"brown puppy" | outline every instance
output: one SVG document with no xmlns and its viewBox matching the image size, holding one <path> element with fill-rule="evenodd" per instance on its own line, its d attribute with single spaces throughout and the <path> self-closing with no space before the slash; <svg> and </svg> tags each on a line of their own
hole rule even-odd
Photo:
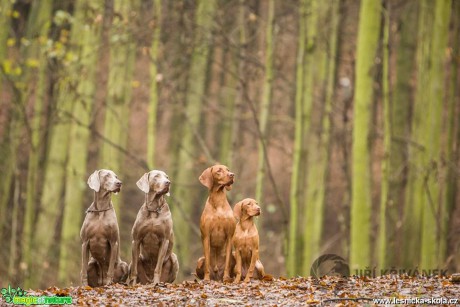
<svg viewBox="0 0 460 307">
<path fill-rule="evenodd" d="M 234 214 L 238 221 L 233 238 L 233 245 L 235 249 L 235 255 L 236 261 L 235 272 L 236 276 L 234 282 L 237 283 L 244 277 L 244 282 L 248 282 L 253 277 L 257 279 L 261 279 L 265 276 L 264 268 L 259 258 L 259 236 L 257 228 L 254 222 L 254 216 L 260 215 L 261 210 L 257 203 L 254 199 L 247 198 L 237 203 L 234 207 Z"/>
<path fill-rule="evenodd" d="M 136 220 L 132 229 L 132 261 L 129 267 L 129 277 L 128 284 L 131 285 L 138 283 L 144 284 L 152 282 L 156 284 L 160 282 L 173 282 L 177 275 L 179 267 L 178 261 L 176 256 L 172 251 L 174 242 L 173 223 L 170 210 L 164 195 L 169 195 L 171 181 L 164 171 L 154 170 L 145 174 L 138 180 L 137 185 L 145 194 L 145 201 L 138 213 Z"/>
<path fill-rule="evenodd" d="M 101 169 L 94 172 L 89 178 L 87 182 L 90 188 L 94 190 L 94 201 L 88 209 L 81 230 L 80 235 L 82 242 L 82 259 L 81 282 L 83 286 L 88 285 L 93 287 L 107 285 L 113 282 L 124 282 L 127 276 L 128 266 L 125 262 L 120 259 L 119 229 L 115 212 L 111 200 L 111 194 L 120 192 L 122 183 L 114 172 L 110 170 Z"/>
<path fill-rule="evenodd" d="M 200 221 L 200 228 L 204 254 L 198 261 L 196 271 L 197 276 L 205 280 L 222 280 L 227 282 L 231 280 L 231 269 L 234 265 L 234 259 L 231 252 L 232 248 L 232 238 L 235 230 L 236 222 L 231 208 L 227 200 L 226 191 L 231 190 L 231 186 L 234 182 L 234 175 L 225 165 L 215 165 L 206 169 L 199 178 L 200 182 L 209 189 L 209 194 Z"/>
</svg>

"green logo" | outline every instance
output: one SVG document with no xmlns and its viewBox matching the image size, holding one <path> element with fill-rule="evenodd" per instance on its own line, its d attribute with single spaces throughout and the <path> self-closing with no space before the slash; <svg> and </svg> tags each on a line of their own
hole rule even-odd
<svg viewBox="0 0 460 307">
<path fill-rule="evenodd" d="M 34 305 L 57 305 L 72 304 L 72 297 L 66 296 L 34 296 L 26 295 L 26 291 L 25 291 L 19 287 L 13 289 L 10 284 L 7 288 L 2 288 L 1 293 L 6 303 L 18 305 L 27 305 L 25 306 Z"/>
</svg>

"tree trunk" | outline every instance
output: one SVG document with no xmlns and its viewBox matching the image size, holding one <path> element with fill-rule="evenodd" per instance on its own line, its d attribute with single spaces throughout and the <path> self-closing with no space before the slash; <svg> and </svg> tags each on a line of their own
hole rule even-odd
<svg viewBox="0 0 460 307">
<path fill-rule="evenodd" d="M 370 159 L 370 144 L 369 140 L 370 122 L 373 98 L 373 86 L 374 80 L 373 76 L 374 60 L 379 39 L 381 5 L 380 1 L 370 0 L 362 0 L 360 9 L 356 61 L 356 73 L 355 100 L 353 112 L 354 125 L 353 130 L 352 159 L 352 193 L 351 216 L 350 269 L 353 271 L 370 265 L 370 236 L 371 190 Z"/>
<path fill-rule="evenodd" d="M 427 0 L 419 2 L 420 7 L 417 40 L 418 44 L 417 49 L 417 87 L 415 97 L 415 103 L 413 108 L 412 129 L 412 134 L 411 138 L 414 142 L 409 149 L 409 161 L 412 162 L 409 169 L 408 184 L 406 191 L 406 200 L 404 216 L 404 266 L 409 267 L 419 263 L 420 260 L 421 232 L 423 212 L 425 197 L 424 181 L 425 173 L 424 168 L 426 164 L 424 160 L 424 142 L 425 132 L 423 128 L 425 124 L 425 112 L 422 110 L 428 110 L 428 90 L 429 86 L 428 71 L 428 62 L 427 58 L 430 51 L 431 26 L 433 19 L 433 6 L 434 2 Z"/>
<path fill-rule="evenodd" d="M 446 250 L 448 217 L 447 207 L 441 193 L 443 181 L 442 177 L 444 173 L 441 151 L 441 141 L 443 114 L 443 102 L 445 98 L 444 94 L 446 50 L 448 40 L 450 15 L 451 11 L 451 0 L 435 1 L 434 20 L 431 41 L 432 45 L 426 59 L 429 64 L 428 69 L 429 83 L 427 84 L 429 93 L 428 100 L 428 116 L 429 124 L 426 124 L 426 116 L 425 114 L 424 133 L 422 140 L 425 148 L 425 158 L 426 164 L 423 166 L 426 171 L 424 178 L 423 194 L 424 198 L 422 234 L 421 257 L 421 269 L 431 269 L 440 267 L 444 263 Z M 425 37 L 426 40 L 431 37 Z"/>
<path fill-rule="evenodd" d="M 173 220 L 184 220 L 183 214 L 190 218 L 193 211 L 192 203 L 199 200 L 190 197 L 190 190 L 187 186 L 191 183 L 198 182 L 196 174 L 200 172 L 194 167 L 199 157 L 196 153 L 198 151 L 196 145 L 197 141 L 196 136 L 199 130 L 201 119 L 203 101 L 206 90 L 206 79 L 208 63 L 208 57 L 211 47 L 210 37 L 206 33 L 211 33 L 210 29 L 212 25 L 216 4 L 216 0 L 200 0 L 195 14 L 196 26 L 196 30 L 194 40 L 194 48 L 191 59 L 189 71 L 185 111 L 185 127 L 189 129 L 183 129 L 183 137 L 181 143 L 178 162 L 181 166 L 178 171 L 176 181 L 176 196 L 179 202 L 180 209 L 173 205 Z M 190 263 L 189 251 L 190 233 L 190 228 L 187 222 L 183 223 L 174 223 L 175 233 L 179 233 L 182 235 L 177 237 L 177 247 L 179 262 L 184 264 L 187 270 L 186 264 Z"/>
<path fill-rule="evenodd" d="M 409 142 L 411 135 L 411 107 L 414 89 L 412 83 L 411 85 L 415 66 L 414 55 L 416 51 L 417 36 L 413 34 L 417 31 L 418 1 L 410 2 L 404 7 L 399 21 L 400 33 L 400 40 L 396 50 L 395 81 L 390 110 L 391 114 L 391 129 L 392 135 L 389 172 L 390 181 L 388 194 L 387 225 L 396 225 L 401 224 L 403 209 L 406 206 L 410 206 L 409 202 L 404 199 L 408 177 L 409 162 L 408 158 Z M 401 230 L 392 227 L 387 231 L 388 244 L 387 248 L 390 250 L 404 250 Z M 387 266 L 393 266 L 400 265 L 402 258 L 401 253 L 387 253 Z"/>
<path fill-rule="evenodd" d="M 31 122 L 32 133 L 31 138 L 27 179 L 27 188 L 24 231 L 23 244 L 25 260 L 27 264 L 28 270 L 32 269 L 33 255 L 33 249 L 32 245 L 35 235 L 35 227 L 34 227 L 36 215 L 39 209 L 39 205 L 41 192 L 38 178 L 43 174 L 43 170 L 40 166 L 40 160 L 44 158 L 44 152 L 46 133 L 44 130 L 46 118 L 45 113 L 45 101 L 47 81 L 47 73 L 48 69 L 47 58 L 45 54 L 43 45 L 35 38 L 35 34 L 31 33 L 30 38 L 32 42 L 29 53 L 29 58 L 33 59 L 37 58 L 38 66 L 38 73 L 36 77 L 36 86 L 33 109 L 34 113 Z M 30 27 L 37 31 L 37 35 L 41 38 L 47 38 L 50 25 L 49 19 L 51 18 L 52 8 L 53 1 L 45 1 L 41 2 L 33 2 L 32 7 L 32 11 L 36 10 L 37 17 Z M 24 283 L 24 287 L 30 287 L 28 277 Z M 30 271 L 26 274 L 30 276 Z"/>
<path fill-rule="evenodd" d="M 390 8 L 391 2 L 387 0 L 386 3 L 386 10 L 384 16 L 383 43 L 383 60 L 382 86 L 383 118 L 383 151 L 382 168 L 381 191 L 380 203 L 379 222 L 379 234 L 378 257 L 378 264 L 381 269 L 387 268 L 387 233 L 387 212 L 389 205 L 390 166 L 391 156 L 391 140 L 392 136 L 391 123 L 390 94 L 389 64 L 390 50 L 389 52 L 390 18 Z"/>
<path fill-rule="evenodd" d="M 262 196 L 264 183 L 263 179 L 265 176 L 265 166 L 266 154 L 265 150 L 267 145 L 267 132 L 272 93 L 272 86 L 274 78 L 274 70 L 273 66 L 274 60 L 274 44 L 275 36 L 273 28 L 274 27 L 275 5 L 275 0 L 269 0 L 268 5 L 268 15 L 266 32 L 265 67 L 265 73 L 262 99 L 260 109 L 259 129 L 260 135 L 258 150 L 258 165 L 256 183 L 255 199 L 258 201 L 263 202 Z"/>
<path fill-rule="evenodd" d="M 161 0 L 154 0 L 154 27 L 152 44 L 150 52 L 151 57 L 150 74 L 151 79 L 150 94 L 150 100 L 148 112 L 147 144 L 147 159 L 146 159 L 149 169 L 153 169 L 155 165 L 156 130 L 157 116 L 157 110 L 159 95 L 157 83 L 159 54 L 159 46 L 161 42 L 161 15 L 162 9 Z"/>
<path fill-rule="evenodd" d="M 122 166 L 125 158 L 123 151 L 126 147 L 128 131 L 129 117 L 129 105 L 131 100 L 133 75 L 136 45 L 134 41 L 132 32 L 133 24 L 131 11 L 138 9 L 139 0 L 133 1 L 114 0 L 114 9 L 118 14 L 118 18 L 114 18 L 111 30 L 111 39 L 109 69 L 109 75 L 103 134 L 106 140 L 102 145 L 102 153 L 100 159 L 100 164 L 101 168 L 111 169 L 122 178 L 124 169 Z M 115 211 L 119 212 L 121 199 L 114 196 L 113 200 Z"/>
<path fill-rule="evenodd" d="M 6 221 L 6 216 L 7 204 L 12 175 L 12 165 L 11 161 L 13 153 L 12 150 L 13 144 L 9 141 L 11 140 L 10 133 L 14 125 L 12 125 L 14 116 L 11 116 L 13 112 L 13 107 L 8 103 L 7 99 L 3 99 L 4 91 L 4 83 L 6 79 L 4 73 L 0 73 L 0 108 L 8 114 L 0 127 L 0 155 L 2 158 L 0 161 L 0 169 L 2 173 L 2 181 L 0 184 L 0 238 L 2 238 L 2 231 Z M 0 1 L 0 29 L 4 29 L 0 33 L 0 64 L 2 67 L 7 59 L 8 49 L 7 41 L 10 30 L 10 9 L 11 11 L 13 1 L 7 0 L 9 1 Z"/>
<path fill-rule="evenodd" d="M 299 21 L 298 48 L 296 66 L 296 85 L 295 108 L 295 130 L 293 156 L 293 161 L 290 191 L 290 210 L 288 248 L 286 266 L 287 276 L 294 276 L 297 272 L 298 267 L 297 263 L 300 259 L 296 258 L 300 251 L 297 243 L 299 239 L 298 232 L 298 209 L 300 201 L 300 191 L 299 180 L 303 172 L 301 172 L 301 164 L 303 133 L 303 90 L 305 74 L 305 50 L 307 38 L 306 28 L 308 0 L 303 0 L 300 2 Z"/>
<path fill-rule="evenodd" d="M 312 25 L 322 30 L 316 36 L 314 51 L 315 61 L 310 64 L 309 71 L 313 85 L 312 96 L 306 98 L 311 100 L 314 106 L 310 115 L 310 129 L 308 137 L 307 162 L 307 170 L 304 221 L 305 221 L 303 241 L 303 264 L 302 274 L 307 275 L 310 271 L 311 265 L 320 254 L 323 219 L 326 179 L 326 175 L 328 171 L 329 151 L 330 119 L 334 81 L 335 81 L 335 60 L 337 37 L 338 11 L 338 5 L 332 1 L 323 1 L 315 4 L 316 11 L 312 11 L 312 16 L 316 15 L 317 24 Z M 324 27 L 330 19 L 329 27 Z"/>
<path fill-rule="evenodd" d="M 457 177 L 456 172 L 458 164 L 458 159 L 460 155 L 459 149 L 460 141 L 460 128 L 457 117 L 460 111 L 460 87 L 458 86 L 459 82 L 460 52 L 460 1 L 454 1 L 453 4 L 452 14 L 453 24 L 454 33 L 452 37 L 452 44 L 453 48 L 452 52 L 451 67 L 450 90 L 448 100 L 448 133 L 446 159 L 448 165 L 445 195 L 445 200 L 448 214 L 455 209 L 458 190 L 457 189 Z M 451 240 L 456 235 L 449 235 Z"/>
<path fill-rule="evenodd" d="M 88 191 L 86 181 L 88 176 L 87 171 L 88 141 L 89 143 L 91 118 L 96 88 L 96 62 L 98 53 L 95 47 L 99 45 L 100 31 L 100 25 L 96 23 L 87 24 L 87 20 L 94 20 L 98 14 L 103 14 L 103 1 L 79 0 L 76 5 L 72 27 L 71 42 L 74 47 L 73 52 L 78 60 L 71 69 L 71 74 L 76 78 L 72 81 L 76 86 L 76 98 L 74 105 L 70 131 L 69 157 L 67 169 L 67 176 L 65 184 L 65 202 L 62 232 L 62 240 L 59 267 L 59 283 L 68 284 L 70 280 L 79 283 L 79 278 L 69 276 L 69 272 L 78 272 L 80 265 L 80 255 L 73 252 L 80 248 L 79 233 L 83 218 L 82 213 L 85 206 L 83 202 L 85 193 Z"/>
</svg>

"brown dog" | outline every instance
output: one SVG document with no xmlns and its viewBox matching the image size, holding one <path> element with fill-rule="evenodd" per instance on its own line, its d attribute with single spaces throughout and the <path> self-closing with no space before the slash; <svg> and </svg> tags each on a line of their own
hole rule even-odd
<svg viewBox="0 0 460 307">
<path fill-rule="evenodd" d="M 144 284 L 152 282 L 156 284 L 160 282 L 173 282 L 176 278 L 179 267 L 178 261 L 176 256 L 172 251 L 174 242 L 173 223 L 170 210 L 165 198 L 165 194 L 169 196 L 170 182 L 169 177 L 162 171 L 155 170 L 146 173 L 138 180 L 137 185 L 145 194 L 145 201 L 138 213 L 136 220 L 132 229 L 132 261 L 129 268 L 129 277 L 128 284 L 134 285 L 138 282 Z"/>
<path fill-rule="evenodd" d="M 209 194 L 200 221 L 200 228 L 204 254 L 198 261 L 196 271 L 198 277 L 205 280 L 222 280 L 227 282 L 231 280 L 231 270 L 234 266 L 234 258 L 232 254 L 232 238 L 235 230 L 236 222 L 231 208 L 227 200 L 226 191 L 231 190 L 231 186 L 234 182 L 234 176 L 225 165 L 215 165 L 206 169 L 199 178 L 200 182 L 209 189 Z"/>
<path fill-rule="evenodd" d="M 89 177 L 88 182 L 89 187 L 94 190 L 94 201 L 88 209 L 81 230 L 80 235 L 82 242 L 82 260 L 81 281 L 83 286 L 88 285 L 93 287 L 107 285 L 113 282 L 124 282 L 127 276 L 128 266 L 125 262 L 120 259 L 120 248 L 119 229 L 115 212 L 111 200 L 111 194 L 120 192 L 122 183 L 113 171 L 101 169 L 96 171 Z M 88 258 L 91 253 L 91 259 Z"/>
<path fill-rule="evenodd" d="M 260 215 L 261 209 L 254 199 L 247 198 L 237 203 L 234 207 L 234 214 L 238 221 L 233 238 L 233 245 L 235 249 L 235 255 L 236 261 L 235 272 L 236 276 L 234 280 L 235 283 L 239 282 L 244 277 L 244 282 L 248 282 L 253 277 L 257 279 L 262 279 L 265 275 L 264 268 L 259 258 L 259 236 L 257 228 L 254 222 L 254 216 Z"/>
</svg>

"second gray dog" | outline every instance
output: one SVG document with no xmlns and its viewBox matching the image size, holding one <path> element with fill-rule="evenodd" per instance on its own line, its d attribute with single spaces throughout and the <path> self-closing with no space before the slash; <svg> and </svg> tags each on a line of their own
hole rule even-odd
<svg viewBox="0 0 460 307">
<path fill-rule="evenodd" d="M 138 213 L 136 220 L 132 229 L 132 261 L 129 267 L 129 275 L 128 284 L 133 285 L 137 283 L 145 284 L 152 283 L 156 284 L 160 282 L 173 282 L 177 275 L 179 268 L 177 257 L 172 251 L 174 242 L 173 223 L 170 210 L 165 198 L 169 193 L 171 183 L 168 176 L 163 171 L 153 170 L 148 173 L 146 173 L 138 180 L 137 185 L 145 194 L 145 201 Z"/>
</svg>

